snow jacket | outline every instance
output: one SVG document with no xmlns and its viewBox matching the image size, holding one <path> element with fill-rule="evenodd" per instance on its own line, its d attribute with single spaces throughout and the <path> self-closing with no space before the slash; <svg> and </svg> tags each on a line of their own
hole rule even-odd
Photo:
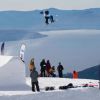
<svg viewBox="0 0 100 100">
<path fill-rule="evenodd" d="M 49 75 L 51 67 L 50 62 L 48 62 L 47 61 L 46 66 L 46 70 Z"/>
<path fill-rule="evenodd" d="M 29 66 L 29 70 L 31 71 L 35 68 L 34 59 L 31 59 Z"/>
<path fill-rule="evenodd" d="M 74 71 L 73 74 L 73 78 L 76 79 L 78 78 L 78 72 Z"/>
<path fill-rule="evenodd" d="M 38 82 L 38 73 L 35 69 L 35 68 L 31 71 L 30 75 L 32 82 Z"/>
<path fill-rule="evenodd" d="M 29 66 L 29 70 L 31 71 L 36 67 L 34 65 L 30 64 Z"/>
<path fill-rule="evenodd" d="M 62 65 L 58 65 L 57 69 L 58 71 L 59 72 L 63 70 L 64 69 Z"/>
<path fill-rule="evenodd" d="M 46 64 L 44 59 L 40 62 L 41 70 L 41 71 L 45 71 L 46 69 Z"/>
</svg>

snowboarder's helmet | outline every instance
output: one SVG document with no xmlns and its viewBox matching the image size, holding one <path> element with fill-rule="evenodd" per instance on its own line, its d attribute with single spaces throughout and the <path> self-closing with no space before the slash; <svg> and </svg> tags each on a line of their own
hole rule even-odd
<svg viewBox="0 0 100 100">
<path fill-rule="evenodd" d="M 46 9 L 45 14 L 48 15 L 49 13 L 48 9 L 47 11 Z"/>
</svg>

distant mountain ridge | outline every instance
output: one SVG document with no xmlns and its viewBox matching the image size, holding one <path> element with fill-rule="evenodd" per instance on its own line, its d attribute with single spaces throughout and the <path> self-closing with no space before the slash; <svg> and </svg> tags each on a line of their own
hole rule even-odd
<svg viewBox="0 0 100 100">
<path fill-rule="evenodd" d="M 88 79 L 93 79 L 100 80 L 100 65 L 96 65 L 96 66 L 88 68 L 84 70 L 78 72 L 79 76 L 79 78 Z M 68 75 L 64 75 L 64 76 L 72 78 L 72 74 L 70 73 L 66 74 Z"/>
<path fill-rule="evenodd" d="M 93 67 L 92 67 L 79 72 L 79 78 L 81 78 L 94 79 L 99 80 L 100 78 L 100 65 L 98 65 Z"/>
<path fill-rule="evenodd" d="M 54 15 L 55 23 L 49 25 L 45 25 L 45 20 L 43 16 L 43 15 L 40 14 L 41 10 L 27 11 L 0 11 L 0 29 L 25 29 L 42 30 L 49 30 L 54 29 L 52 30 L 63 29 L 100 29 L 100 8 L 94 8 L 82 10 L 63 10 L 52 8 L 49 9 L 51 15 L 52 13 L 53 17 Z"/>
</svg>

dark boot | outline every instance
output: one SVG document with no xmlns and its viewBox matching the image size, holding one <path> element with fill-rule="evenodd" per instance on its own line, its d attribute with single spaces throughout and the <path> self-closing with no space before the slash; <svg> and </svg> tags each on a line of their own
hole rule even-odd
<svg viewBox="0 0 100 100">
<path fill-rule="evenodd" d="M 32 82 L 32 91 L 35 92 L 35 84 L 36 83 Z"/>
</svg>

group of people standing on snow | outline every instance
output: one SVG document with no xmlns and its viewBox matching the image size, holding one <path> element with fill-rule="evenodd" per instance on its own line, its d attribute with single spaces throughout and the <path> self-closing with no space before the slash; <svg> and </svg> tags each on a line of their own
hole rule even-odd
<svg viewBox="0 0 100 100">
<path fill-rule="evenodd" d="M 41 63 L 40 61 L 40 75 L 37 70 L 36 72 L 35 62 L 34 64 L 34 58 L 32 58 L 29 65 L 30 74 L 32 87 L 32 91 L 35 92 L 35 86 L 38 92 L 40 91 L 38 79 L 38 77 L 56 77 L 55 70 L 55 66 L 51 66 L 51 65 L 49 60 L 45 61 L 45 59 L 42 59 Z M 63 71 L 64 69 L 60 61 L 58 66 L 57 67 L 58 75 L 61 79 L 63 76 Z M 73 78 L 78 78 L 78 72 L 74 71 L 73 72 Z"/>
<path fill-rule="evenodd" d="M 39 75 L 41 77 L 51 77 L 49 76 L 53 77 L 57 77 L 56 76 L 55 72 L 54 74 L 55 70 L 55 66 L 52 66 L 52 68 L 49 60 L 46 61 L 48 62 L 45 62 L 45 59 L 42 59 L 41 63 L 40 61 L 40 74 L 38 74 L 38 71 L 37 73 L 34 61 L 34 58 L 32 58 L 29 65 L 30 74 L 32 87 L 32 91 L 35 92 L 35 85 L 38 92 L 39 91 L 40 91 L 38 80 Z M 63 77 L 63 69 L 64 69 L 62 65 L 61 64 L 60 62 L 57 68 L 59 76 L 59 77 Z"/>
<path fill-rule="evenodd" d="M 48 59 L 46 63 L 45 59 L 42 59 L 41 63 L 40 61 L 40 68 L 41 66 L 40 71 L 41 71 L 40 76 L 43 77 L 56 77 L 55 70 L 56 72 L 55 67 L 56 66 L 51 66 L 50 61 Z M 59 62 L 59 64 L 57 68 L 58 73 L 59 77 L 63 77 L 63 69 L 64 69 L 62 65 L 61 66 L 61 62 Z"/>
<path fill-rule="evenodd" d="M 49 60 L 45 61 L 45 59 L 41 59 L 43 60 L 40 62 L 40 72 L 39 76 L 42 77 L 56 77 L 55 70 L 56 72 L 55 67 L 56 66 L 51 66 L 51 65 Z M 59 77 L 63 77 L 63 71 L 64 69 L 60 61 L 59 64 L 57 67 L 57 69 Z M 32 58 L 29 65 L 30 73 L 33 69 L 34 67 L 35 69 L 34 58 Z"/>
</svg>

